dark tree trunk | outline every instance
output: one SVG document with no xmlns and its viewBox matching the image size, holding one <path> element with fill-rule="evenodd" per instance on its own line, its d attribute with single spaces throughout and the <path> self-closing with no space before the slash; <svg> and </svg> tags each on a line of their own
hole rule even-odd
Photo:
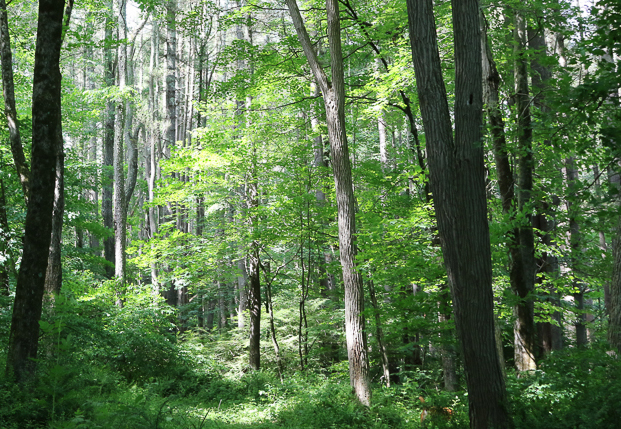
<svg viewBox="0 0 621 429">
<path fill-rule="evenodd" d="M 23 150 L 15 103 L 12 54 L 9 33 L 6 0 L 0 0 L 0 55 L 2 71 L 3 92 L 5 108 L 5 113 L 9 130 L 9 137 L 11 150 L 18 175 L 27 202 L 29 189 L 29 176 L 30 174 Z"/>
<path fill-rule="evenodd" d="M 452 2 L 455 43 L 456 88 L 455 95 L 455 139 L 453 139 L 451 121 L 440 62 L 432 0 L 407 0 L 408 14 L 417 86 L 427 143 L 430 178 L 443 254 L 452 295 L 456 326 L 463 356 L 470 408 L 470 427 L 478 429 L 505 428 L 511 425 L 506 406 L 506 389 L 496 348 L 493 307 L 491 255 L 486 209 L 483 148 L 481 144 L 482 106 L 481 51 L 479 5 L 478 0 L 461 0 Z"/>
<path fill-rule="evenodd" d="M 102 215 L 104 227 L 112 234 L 104 239 L 104 257 L 108 264 L 105 269 L 106 275 L 109 279 L 114 276 L 115 250 L 115 242 L 113 233 L 114 229 L 113 214 L 113 193 L 114 173 L 113 169 L 114 155 L 115 106 L 114 100 L 109 99 L 106 103 L 104 122 L 103 153 L 102 190 Z M 112 47 L 109 46 L 104 49 L 104 79 L 106 87 L 110 88 L 115 85 L 115 75 L 114 52 Z M 108 5 L 110 9 L 106 15 L 105 30 L 105 38 L 111 44 L 113 37 L 113 13 L 112 0 L 109 0 Z"/>
<path fill-rule="evenodd" d="M 534 235 L 530 205 L 533 186 L 533 166 L 532 131 L 527 66 L 527 35 L 525 18 L 521 12 L 517 12 L 515 16 L 515 42 L 514 46 L 515 68 L 514 74 L 515 84 L 515 105 L 517 113 L 519 159 L 518 157 L 517 208 L 518 212 L 524 214 L 525 219 L 517 228 L 514 245 L 518 250 L 514 253 L 513 264 L 511 268 L 511 285 L 514 292 L 519 298 L 519 303 L 513 308 L 516 318 L 514 328 L 515 363 L 517 371 L 531 371 L 536 369 L 536 333 L 534 321 L 534 305 L 533 298 L 536 268 L 536 263 L 534 253 Z"/>
<path fill-rule="evenodd" d="M 25 225 L 23 256 L 18 277 L 11 325 L 7 358 L 7 373 L 20 382 L 24 381 L 34 372 L 38 346 L 39 328 L 52 227 L 52 217 L 57 157 L 62 145 L 61 112 L 61 76 L 59 66 L 64 5 L 64 0 L 40 0 L 33 81 L 32 130 L 32 155 L 29 199 Z"/>
<path fill-rule="evenodd" d="M 534 245 L 531 224 L 529 220 L 526 225 L 514 228 L 508 235 L 510 285 L 513 291 L 521 299 L 514 309 L 516 320 L 514 328 L 515 350 L 515 360 L 517 371 L 527 371 L 536 369 L 535 360 L 535 337 L 534 316 L 532 298 L 528 294 L 533 291 L 535 274 Z M 514 211 L 516 206 L 514 188 L 514 176 L 510 164 L 505 134 L 503 116 L 499 106 L 499 91 L 500 79 L 487 38 L 485 19 L 482 15 L 482 25 L 484 29 L 481 40 L 484 90 L 484 102 L 487 111 L 493 143 L 493 149 L 503 212 L 515 221 Z M 519 157 L 520 172 L 519 176 L 521 185 L 528 189 L 528 195 L 522 192 L 522 198 L 517 205 L 523 209 L 532 188 L 532 152 L 530 145 L 532 134 L 530 127 L 530 114 L 522 96 L 519 92 L 517 96 L 522 110 L 518 109 L 522 113 L 519 120 L 520 140 L 523 149 Z M 515 67 L 522 72 L 516 74 L 519 90 L 525 91 L 528 99 L 528 90 L 523 59 L 515 62 L 521 67 Z"/>
<path fill-rule="evenodd" d="M 61 292 L 62 282 L 61 248 L 64 207 L 64 152 L 61 143 L 57 154 L 53 212 L 52 219 L 52 231 L 51 240 L 49 248 L 48 264 L 46 272 L 45 289 L 47 294 L 55 295 Z"/>
<path fill-rule="evenodd" d="M 10 278 L 9 269 L 10 259 L 5 257 L 8 256 L 9 228 L 6 207 L 6 200 L 4 182 L 0 178 L 0 255 L 4 255 L 4 262 L 0 262 L 0 295 L 5 296 L 9 296 L 10 292 Z"/>
<path fill-rule="evenodd" d="M 255 252 L 249 256 L 250 267 L 249 272 L 249 302 L 248 302 L 250 317 L 249 363 L 251 369 L 256 370 L 260 370 L 260 330 L 261 308 L 260 267 L 260 262 L 258 252 Z"/>
</svg>

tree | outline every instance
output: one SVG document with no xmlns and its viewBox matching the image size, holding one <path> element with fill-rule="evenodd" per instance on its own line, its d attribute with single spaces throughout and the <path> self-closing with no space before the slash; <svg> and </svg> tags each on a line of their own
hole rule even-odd
<svg viewBox="0 0 621 429">
<path fill-rule="evenodd" d="M 57 159 L 62 147 L 60 53 L 62 37 L 64 0 L 40 0 L 39 7 L 37 37 L 33 78 L 32 119 L 32 153 L 29 200 L 25 226 L 23 255 L 18 277 L 11 325 L 7 363 L 7 372 L 20 382 L 26 381 L 33 372 L 37 355 L 42 302 L 52 228 L 52 216 Z"/>
<path fill-rule="evenodd" d="M 355 213 L 355 205 L 348 145 L 345 127 L 345 88 L 341 42 L 339 9 L 337 0 L 326 0 L 326 6 L 328 25 L 328 37 L 332 80 L 330 82 L 318 59 L 295 0 L 287 0 L 287 4 L 298 37 L 310 67 L 324 98 L 332 167 L 334 176 L 338 213 L 339 251 L 345 289 L 345 311 L 347 346 L 351 384 L 359 401 L 366 406 L 370 406 L 371 395 L 368 372 L 369 368 L 365 331 L 363 283 L 361 274 L 356 269 L 356 255 L 357 251 L 355 241 L 356 232 Z"/>
<path fill-rule="evenodd" d="M 511 425 L 506 408 L 506 389 L 495 344 L 490 243 L 487 219 L 481 127 L 482 121 L 482 85 L 479 4 L 477 0 L 452 1 L 456 76 L 455 93 L 455 138 L 453 134 L 439 56 L 432 0 L 408 0 L 408 14 L 415 74 L 428 150 L 430 181 L 443 254 L 453 301 L 456 326 L 465 368 L 470 408 L 470 427 L 475 428 L 503 428 Z"/>
</svg>

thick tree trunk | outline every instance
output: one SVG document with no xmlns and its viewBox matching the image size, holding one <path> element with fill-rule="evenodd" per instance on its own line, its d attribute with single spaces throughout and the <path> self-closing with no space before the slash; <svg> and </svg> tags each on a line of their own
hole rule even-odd
<svg viewBox="0 0 621 429">
<path fill-rule="evenodd" d="M 115 102 L 109 98 L 106 104 L 104 123 L 103 152 L 102 193 L 102 212 L 103 224 L 110 232 L 114 232 L 113 197 L 114 171 L 113 169 L 114 154 L 115 110 Z M 104 50 L 104 79 L 106 87 L 111 89 L 115 84 L 115 63 L 113 48 L 107 46 Z M 104 238 L 104 256 L 109 265 L 106 266 L 106 274 L 108 278 L 114 277 L 115 249 L 115 240 L 114 235 Z M 105 37 L 111 44 L 113 37 L 113 9 L 112 0 L 110 0 L 108 6 L 110 10 L 106 15 L 105 30 Z"/>
<path fill-rule="evenodd" d="M 0 55 L 2 71 L 3 93 L 5 108 L 5 113 L 9 130 L 9 138 L 11 150 L 18 175 L 26 201 L 27 201 L 29 192 L 29 178 L 30 174 L 23 150 L 15 103 L 14 86 L 12 56 L 8 23 L 6 0 L 0 0 Z"/>
<path fill-rule="evenodd" d="M 328 26 L 328 38 L 330 50 L 332 82 L 329 81 L 317 58 L 316 53 L 307 32 L 295 0 L 287 0 L 287 5 L 300 41 L 313 74 L 323 94 L 331 153 L 331 160 L 334 177 L 338 212 L 339 246 L 345 293 L 345 318 L 347 345 L 350 375 L 350 382 L 359 401 L 366 406 L 370 406 L 371 394 L 369 383 L 369 364 L 365 332 L 363 284 L 362 277 L 356 268 L 355 260 L 356 254 L 355 237 L 356 233 L 355 220 L 355 204 L 348 147 L 345 126 L 344 100 L 345 94 L 338 2 L 334 0 L 326 0 Z"/>
<path fill-rule="evenodd" d="M 61 111 L 61 76 L 59 67 L 64 0 L 40 0 L 33 80 L 32 129 L 32 155 L 29 199 L 25 225 L 23 256 L 18 277 L 9 340 L 7 359 L 7 373 L 20 382 L 24 381 L 33 373 L 38 349 L 39 327 L 52 226 L 52 216 L 57 158 L 62 146 Z"/>
<path fill-rule="evenodd" d="M 461 0 L 452 2 L 455 43 L 456 88 L 455 95 L 455 140 L 453 140 L 450 114 L 441 70 L 432 0 L 407 0 L 408 14 L 417 86 L 426 136 L 431 184 L 443 253 L 453 300 L 456 325 L 461 347 L 466 375 L 470 408 L 470 427 L 478 429 L 505 428 L 511 425 L 506 406 L 506 391 L 496 347 L 494 327 L 491 256 L 486 210 L 483 150 L 481 143 L 482 107 L 480 19 L 478 0 Z"/>
</svg>

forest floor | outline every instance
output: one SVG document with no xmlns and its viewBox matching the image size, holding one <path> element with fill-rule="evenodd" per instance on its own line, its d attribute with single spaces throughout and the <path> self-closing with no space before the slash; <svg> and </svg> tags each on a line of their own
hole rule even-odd
<svg viewBox="0 0 621 429">
<path fill-rule="evenodd" d="M 437 415 L 424 423 L 427 428 L 469 428 L 464 373 L 459 373 L 460 391 L 448 393 L 442 389 L 441 359 L 429 353 L 424 366 L 399 374 L 400 382 L 388 387 L 379 384 L 379 362 L 372 361 L 373 393 L 372 406 L 367 409 L 358 404 L 351 391 L 344 347 L 331 348 L 331 361 L 326 360 L 326 349 L 314 348 L 309 355 L 305 369 L 301 371 L 295 330 L 287 337 L 283 334 L 281 347 L 285 371 L 280 378 L 269 334 L 261 337 L 262 371 L 250 371 L 247 367 L 247 336 L 237 328 L 219 333 L 189 329 L 181 335 L 173 329 L 177 315 L 161 306 L 148 303 L 129 303 L 122 309 L 116 309 L 111 297 L 108 303 L 91 300 L 57 299 L 54 313 L 46 315 L 41 327 L 39 371 L 37 380 L 29 385 L 16 385 L 0 374 L 0 429 L 118 429 L 307 428 L 398 429 L 420 428 L 422 407 L 419 396 L 425 397 L 426 405 L 452 409 L 451 419 Z M 606 353 L 607 344 L 601 339 L 582 351 L 570 346 L 547 357 L 532 376 L 518 378 L 508 368 L 507 385 L 510 411 L 517 429 L 618 429 L 621 418 L 621 361 Z M 11 308 L 0 303 L 0 365 L 4 366 Z"/>
</svg>

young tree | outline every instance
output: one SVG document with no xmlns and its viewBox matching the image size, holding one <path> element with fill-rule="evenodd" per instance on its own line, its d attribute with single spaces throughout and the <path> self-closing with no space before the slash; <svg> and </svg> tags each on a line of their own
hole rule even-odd
<svg viewBox="0 0 621 429">
<path fill-rule="evenodd" d="M 470 427 L 475 428 L 504 428 L 511 425 L 506 408 L 506 391 L 495 343 L 490 242 L 487 219 L 481 127 L 482 123 L 482 86 L 479 0 L 464 0 L 452 1 L 456 76 L 455 97 L 455 134 L 454 138 L 440 61 L 432 0 L 407 0 L 412 51 L 417 85 L 427 143 L 431 186 L 443 254 L 453 301 L 456 326 L 464 362 L 470 408 Z"/>
</svg>

